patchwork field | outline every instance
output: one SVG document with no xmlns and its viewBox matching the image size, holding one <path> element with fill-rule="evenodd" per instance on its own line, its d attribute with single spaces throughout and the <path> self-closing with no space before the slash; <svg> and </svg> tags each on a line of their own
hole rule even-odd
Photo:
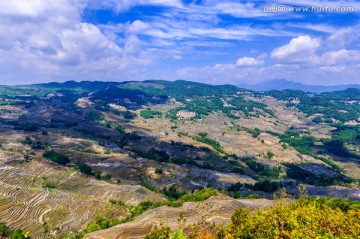
<svg viewBox="0 0 360 239">
<path fill-rule="evenodd" d="M 274 194 L 285 188 L 290 199 L 299 196 L 298 185 L 307 187 L 310 197 L 320 196 L 339 197 L 360 200 L 360 184 L 359 149 L 360 129 L 357 125 L 359 114 L 358 105 L 345 103 L 353 96 L 353 91 L 318 95 L 288 91 L 261 93 L 245 91 L 233 86 L 213 86 L 183 81 L 170 82 L 156 81 L 152 82 L 108 83 L 71 83 L 8 88 L 1 93 L 0 116 L 0 221 L 12 229 L 20 229 L 32 238 L 141 238 L 164 221 L 174 231 L 179 228 L 179 216 L 189 226 L 202 220 L 219 225 L 229 223 L 233 211 L 239 206 L 260 209 L 272 205 Z"/>
</svg>

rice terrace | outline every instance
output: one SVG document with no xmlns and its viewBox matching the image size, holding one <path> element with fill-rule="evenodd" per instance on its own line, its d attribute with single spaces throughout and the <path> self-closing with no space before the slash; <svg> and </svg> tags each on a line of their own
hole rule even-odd
<svg viewBox="0 0 360 239">
<path fill-rule="evenodd" d="M 209 0 L 107 0 L 101 1 L 79 0 L 10 0 L 0 2 L 0 238 L 19 239 L 263 239 L 337 238 L 360 239 L 360 227 L 360 5 L 358 1 L 308 0 L 293 2 L 285 0 L 267 1 Z"/>
</svg>

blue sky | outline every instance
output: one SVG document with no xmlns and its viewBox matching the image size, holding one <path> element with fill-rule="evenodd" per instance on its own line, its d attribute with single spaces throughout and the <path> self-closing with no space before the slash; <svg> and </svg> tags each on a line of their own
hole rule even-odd
<svg viewBox="0 0 360 239">
<path fill-rule="evenodd" d="M 26 84 L 52 81 L 81 80 L 93 80 L 116 81 L 156 79 L 172 80 L 181 79 L 216 84 L 235 84 L 245 83 L 252 84 L 271 79 L 285 79 L 310 84 L 330 85 L 360 83 L 360 1 L 302 0 L 282 0 L 266 1 L 214 0 L 58 0 L 54 1 L 40 0 L 9 0 L 0 2 L 0 84 Z"/>
</svg>

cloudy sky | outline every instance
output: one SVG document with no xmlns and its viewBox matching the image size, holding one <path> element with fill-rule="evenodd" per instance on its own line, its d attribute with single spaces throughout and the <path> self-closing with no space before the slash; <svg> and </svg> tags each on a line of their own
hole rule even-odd
<svg viewBox="0 0 360 239">
<path fill-rule="evenodd" d="M 217 84 L 229 83 L 233 84 L 248 83 L 252 84 L 271 79 L 285 79 L 310 84 L 332 85 L 341 84 L 360 83 L 360 1 L 302 0 L 273 0 L 271 7 L 266 1 L 214 0 L 48 0 L 8 0 L 0 2 L 0 84 L 26 84 L 52 81 L 81 80 L 96 80 L 113 81 L 159 79 L 171 80 L 182 79 Z"/>
</svg>

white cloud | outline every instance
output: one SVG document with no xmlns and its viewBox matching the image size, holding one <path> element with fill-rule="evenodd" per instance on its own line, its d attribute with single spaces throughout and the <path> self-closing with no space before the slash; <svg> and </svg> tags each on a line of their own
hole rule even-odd
<svg viewBox="0 0 360 239">
<path fill-rule="evenodd" d="M 360 25 L 338 29 L 326 24 L 274 23 L 265 27 L 261 22 L 240 21 L 224 24 L 222 15 L 229 15 L 236 18 L 273 19 L 283 18 L 292 19 L 300 16 L 295 14 L 269 14 L 262 12 L 258 3 L 242 3 L 238 1 L 220 0 L 205 0 L 198 4 L 193 1 L 187 4 L 180 0 L 58 0 L 54 1 L 40 0 L 12 0 L 0 2 L 0 83 L 13 82 L 24 83 L 24 78 L 34 81 L 63 80 L 71 79 L 123 80 L 157 78 L 198 80 L 216 82 L 236 83 L 240 79 L 245 79 L 250 82 L 273 78 L 297 79 L 302 78 L 317 80 L 321 76 L 331 77 L 330 72 L 337 76 L 340 71 L 353 79 L 358 79 L 360 55 L 357 49 L 360 36 Z M 148 5 L 163 6 L 170 10 L 149 15 L 145 15 L 128 22 L 100 25 L 82 22 L 84 8 L 99 9 L 109 9 L 120 14 L 137 5 L 143 6 Z M 256 55 L 266 50 L 270 43 L 259 49 L 253 49 L 252 40 L 271 40 L 277 37 L 293 37 L 286 45 L 278 47 L 271 52 L 271 59 L 266 60 L 267 54 Z M 220 56 L 227 61 L 236 54 L 244 56 L 231 64 L 215 64 L 210 56 Z M 173 61 L 183 65 L 195 63 L 213 65 L 205 67 L 186 67 L 176 70 Z M 329 1 L 321 1 L 299 0 L 296 5 L 320 5 Z M 250 45 L 249 49 L 240 49 L 234 53 L 240 41 Z M 322 34 L 321 39 L 310 35 L 309 30 Z M 294 3 L 289 0 L 277 1 L 281 2 Z"/>
<path fill-rule="evenodd" d="M 237 17 L 267 17 L 270 15 L 265 13 L 258 7 L 253 3 L 247 2 L 249 3 L 241 3 L 231 2 L 221 1 L 211 7 L 212 10 L 222 14 L 228 14 Z"/>
<path fill-rule="evenodd" d="M 155 5 L 162 6 L 175 7 L 179 8 L 183 7 L 181 0 L 78 0 L 76 1 L 80 2 L 85 5 L 89 8 L 99 9 L 106 8 L 112 8 L 116 10 L 118 12 L 122 12 L 127 10 L 131 8 L 132 7 L 140 5 Z"/>
<path fill-rule="evenodd" d="M 345 67 L 337 66 L 322 66 L 324 67 L 320 67 L 319 70 L 324 71 L 331 72 L 335 73 L 342 72 L 345 70 Z"/>
<path fill-rule="evenodd" d="M 289 23 L 285 25 L 288 27 L 304 30 L 305 29 L 306 29 L 318 32 L 329 33 L 334 33 L 336 30 L 336 28 L 330 25 L 326 24 L 320 24 L 302 23 Z"/>
<path fill-rule="evenodd" d="M 318 38 L 313 38 L 308 35 L 302 35 L 292 39 L 291 40 L 288 44 L 281 47 L 277 48 L 272 51 L 271 56 L 273 59 L 280 60 L 284 60 L 293 62 L 300 61 L 307 61 L 316 51 L 321 45 L 321 40 Z"/>
<path fill-rule="evenodd" d="M 236 63 L 237 66 L 256 66 L 264 64 L 264 60 L 252 58 L 253 57 L 241 57 L 243 58 L 239 58 Z"/>
<path fill-rule="evenodd" d="M 358 41 L 360 38 L 360 24 L 350 27 L 341 28 L 333 32 L 329 37 L 329 42 L 330 44 L 333 48 L 344 47 L 355 41 Z"/>
<path fill-rule="evenodd" d="M 340 64 L 351 63 L 360 61 L 360 51 L 358 50 L 352 50 L 342 49 L 340 50 L 327 52 L 320 57 L 320 62 L 324 64 L 331 65 Z"/>
<path fill-rule="evenodd" d="M 121 70 L 126 68 L 130 71 L 139 65 L 146 66 L 155 58 L 147 51 L 141 51 L 141 43 L 135 34 L 147 28 L 147 24 L 136 20 L 129 28 L 127 35 L 120 40 L 112 34 L 106 34 L 93 24 L 81 22 L 81 16 L 82 6 L 71 0 L 52 1 L 42 0 L 27 1 L 21 0 L 1 1 L 0 4 L 0 58 L 0 83 L 19 82 L 24 83 L 24 75 L 29 82 L 35 82 L 59 79 L 63 80 L 74 79 L 121 80 Z"/>
<path fill-rule="evenodd" d="M 359 73 L 359 65 L 345 66 L 324 66 L 312 65 L 305 67 L 300 64 L 279 64 L 268 66 L 265 65 L 259 66 L 254 71 L 254 67 L 235 67 L 231 64 L 218 64 L 213 67 L 208 66 L 202 67 L 189 67 L 178 69 L 176 73 L 172 75 L 170 79 L 184 79 L 208 83 L 219 84 L 234 84 L 234 85 L 242 83 L 254 84 L 269 79 L 285 79 L 300 82 L 307 84 L 318 85 L 352 84 L 359 83 L 358 77 Z"/>
</svg>

